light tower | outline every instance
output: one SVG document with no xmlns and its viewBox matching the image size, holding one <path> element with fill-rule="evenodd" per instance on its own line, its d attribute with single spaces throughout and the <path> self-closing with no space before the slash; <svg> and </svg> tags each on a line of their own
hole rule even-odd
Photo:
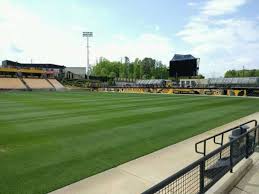
<svg viewBox="0 0 259 194">
<path fill-rule="evenodd" d="M 91 66 L 90 68 L 89 57 L 89 37 L 93 37 L 93 32 L 83 32 L 83 37 L 86 37 L 87 39 L 87 79 L 89 79 L 90 72 Z"/>
</svg>

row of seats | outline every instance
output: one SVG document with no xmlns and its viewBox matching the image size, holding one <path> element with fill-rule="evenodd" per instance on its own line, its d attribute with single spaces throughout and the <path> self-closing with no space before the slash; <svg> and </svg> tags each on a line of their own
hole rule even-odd
<svg viewBox="0 0 259 194">
<path fill-rule="evenodd" d="M 50 82 L 55 88 L 55 89 L 59 90 L 60 89 L 64 89 L 64 87 L 60 82 L 55 79 L 48 79 Z"/>
<path fill-rule="evenodd" d="M 0 78 L 0 89 L 6 89 L 4 90 L 15 89 L 23 89 L 21 90 L 30 89 L 47 89 L 49 90 L 54 89 L 59 90 L 64 89 L 64 86 L 59 82 L 55 79 L 39 79 L 25 78 L 21 79 L 17 78 Z"/>
<path fill-rule="evenodd" d="M 29 88 L 34 89 L 53 89 L 52 85 L 46 80 L 44 79 L 33 79 L 26 78 L 22 79 L 24 80 L 29 87 Z"/>
<path fill-rule="evenodd" d="M 16 78 L 0 78 L 0 89 L 26 89 L 26 87 L 22 82 L 20 79 Z"/>
</svg>

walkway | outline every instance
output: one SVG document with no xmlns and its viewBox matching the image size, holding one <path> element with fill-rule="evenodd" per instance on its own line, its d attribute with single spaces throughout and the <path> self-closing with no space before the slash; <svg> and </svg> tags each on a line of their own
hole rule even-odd
<svg viewBox="0 0 259 194">
<path fill-rule="evenodd" d="M 183 168 L 202 156 L 194 152 L 194 146 L 195 143 L 209 136 L 235 126 L 252 119 L 257 119 L 259 122 L 259 112 L 253 114 L 220 127 L 214 129 L 181 142 L 152 153 L 103 172 L 62 188 L 50 193 L 53 194 L 114 194 L 135 194 L 140 193 Z M 215 144 L 208 144 L 209 150 L 215 149 Z"/>
<path fill-rule="evenodd" d="M 253 166 L 249 171 L 234 188 L 230 193 L 231 194 L 258 194 L 259 192 L 259 153 L 254 153 L 252 157 L 253 161 Z"/>
</svg>

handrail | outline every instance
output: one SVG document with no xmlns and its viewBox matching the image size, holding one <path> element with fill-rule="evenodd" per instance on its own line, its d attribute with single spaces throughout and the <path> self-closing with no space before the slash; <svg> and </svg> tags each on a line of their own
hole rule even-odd
<svg viewBox="0 0 259 194">
<path fill-rule="evenodd" d="M 259 129 L 259 125 L 258 125 L 234 139 L 199 159 L 195 161 L 191 164 L 169 177 L 145 191 L 141 194 L 153 194 L 164 193 L 162 194 L 177 193 L 181 194 L 184 193 L 194 193 L 201 194 L 205 193 L 209 189 L 220 179 L 228 172 L 232 172 L 233 167 L 240 161 L 244 158 L 248 158 L 254 151 L 257 142 L 256 141 L 257 132 Z M 225 165 L 223 169 L 215 169 L 217 170 L 216 174 L 215 171 L 209 174 L 209 169 L 217 167 L 217 163 L 224 159 L 218 158 L 218 155 L 223 152 L 225 157 L 228 157 L 229 161 Z M 237 142 L 244 141 L 246 142 L 242 148 L 245 148 L 245 152 L 237 156 L 235 154 L 236 151 L 240 151 L 239 149 L 243 150 L 238 147 L 238 150 L 235 146 Z M 209 179 L 205 177 L 209 175 L 213 176 Z"/>
<path fill-rule="evenodd" d="M 212 138 L 214 143 L 222 146 L 224 141 L 224 134 L 229 132 L 237 128 L 239 128 L 247 124 L 254 122 L 255 125 L 253 126 L 257 126 L 257 120 L 253 120 L 255 119 L 249 121 L 234 127 L 219 133 L 210 137 L 204 139 L 196 143 L 195 144 L 195 152 L 201 154 L 206 155 L 206 143 L 209 139 L 210 141 Z M 200 144 L 203 143 L 203 151 L 199 151 L 198 149 L 198 145 Z M 216 141 L 216 138 L 219 136 L 221 136 L 221 141 L 219 142 Z"/>
</svg>

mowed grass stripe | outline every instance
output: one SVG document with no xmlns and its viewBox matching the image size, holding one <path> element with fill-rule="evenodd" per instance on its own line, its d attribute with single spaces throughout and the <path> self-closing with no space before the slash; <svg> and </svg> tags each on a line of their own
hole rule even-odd
<svg viewBox="0 0 259 194">
<path fill-rule="evenodd" d="M 42 122 L 42 125 L 33 130 L 33 135 L 35 130 L 38 130 L 42 128 L 45 128 L 45 124 L 49 124 L 51 126 L 47 129 L 51 130 L 59 125 L 61 126 L 65 125 L 70 127 L 69 124 L 74 127 L 83 123 L 88 123 L 88 127 L 83 130 L 88 130 L 92 123 L 95 129 L 98 125 L 98 123 L 102 125 L 104 123 L 112 123 L 116 125 L 118 121 L 124 120 L 123 117 L 127 117 L 128 121 L 133 120 L 137 123 L 137 119 L 143 121 L 142 115 L 149 120 L 151 119 L 146 116 L 149 114 L 155 115 L 154 120 L 157 114 L 165 113 L 166 114 L 172 111 L 178 112 L 181 111 L 189 111 L 189 108 L 194 108 L 199 106 L 200 110 L 205 105 L 213 106 L 211 105 L 217 106 L 221 104 L 221 102 L 217 102 L 207 104 L 203 102 L 197 103 L 192 103 L 192 101 L 190 106 L 186 109 L 182 108 L 182 104 L 172 104 L 172 107 L 168 106 L 155 106 L 159 104 L 154 103 L 146 108 L 142 106 L 137 109 L 136 108 L 132 109 L 126 109 L 128 113 L 124 114 L 125 110 L 119 112 L 113 110 L 105 117 L 104 117 L 107 111 L 103 114 L 94 115 L 96 114 L 81 116 L 76 116 L 75 114 L 67 116 L 68 115 L 62 115 L 58 117 L 50 117 L 51 121 L 46 118 L 37 117 L 36 121 L 26 120 L 23 121 L 31 121 L 29 122 L 24 122 L 19 125 L 19 129 L 17 129 L 15 133 L 24 132 L 24 130 L 29 131 L 40 121 Z M 116 119 L 118 120 L 115 122 L 110 122 L 108 121 Z M 163 102 L 158 105 L 164 104 Z M 83 115 L 79 113 L 78 115 Z M 79 127 L 80 131 L 82 129 Z M 102 119 L 105 118 L 105 120 Z M 99 121 L 102 120 L 102 122 Z M 15 122 L 17 121 L 12 121 Z"/>
<path fill-rule="evenodd" d="M 53 118 L 61 118 L 70 117 L 76 115 L 84 114 L 87 115 L 92 114 L 96 114 L 100 115 L 102 113 L 106 114 L 109 112 L 113 112 L 118 110 L 120 113 L 127 112 L 130 110 L 136 110 L 137 107 L 141 112 L 141 109 L 148 108 L 153 108 L 158 106 L 162 106 L 162 107 L 167 104 L 170 103 L 170 107 L 176 105 L 180 103 L 192 103 L 193 101 L 182 99 L 177 100 L 177 102 L 174 98 L 173 100 L 169 100 L 165 102 L 158 101 L 150 103 L 149 101 L 138 101 L 134 103 L 130 102 L 125 104 L 123 103 L 119 104 L 109 103 L 105 105 L 103 104 L 96 104 L 92 104 L 84 108 L 85 109 L 82 108 L 83 104 L 81 105 L 81 109 L 78 109 L 78 107 L 71 106 L 69 107 L 70 111 L 65 116 L 63 110 L 55 109 L 56 110 L 51 110 L 47 109 L 43 110 L 33 111 L 33 109 L 29 109 L 32 111 L 26 112 L 22 114 L 16 116 L 16 120 L 15 121 L 11 118 L 13 118 L 13 112 L 11 113 L 6 113 L 1 117 L 1 121 L 4 122 L 16 122 L 20 120 L 24 121 L 26 118 L 27 120 L 26 121 L 31 121 L 35 120 L 37 123 L 37 120 L 43 120 L 49 117 Z M 201 101 L 201 99 L 194 99 L 197 101 Z M 26 111 L 28 111 L 27 108 Z"/>
<path fill-rule="evenodd" d="M 45 193 L 97 173 L 156 150 L 175 143 L 197 134 L 257 111 L 259 103 L 258 99 L 196 96 L 183 96 L 161 95 L 103 93 L 73 92 L 56 93 L 52 92 L 18 92 L 16 93 L 0 93 L 0 105 L 4 107 L 0 112 L 0 169 L 1 173 L 0 182 L 1 193 Z"/>
</svg>

